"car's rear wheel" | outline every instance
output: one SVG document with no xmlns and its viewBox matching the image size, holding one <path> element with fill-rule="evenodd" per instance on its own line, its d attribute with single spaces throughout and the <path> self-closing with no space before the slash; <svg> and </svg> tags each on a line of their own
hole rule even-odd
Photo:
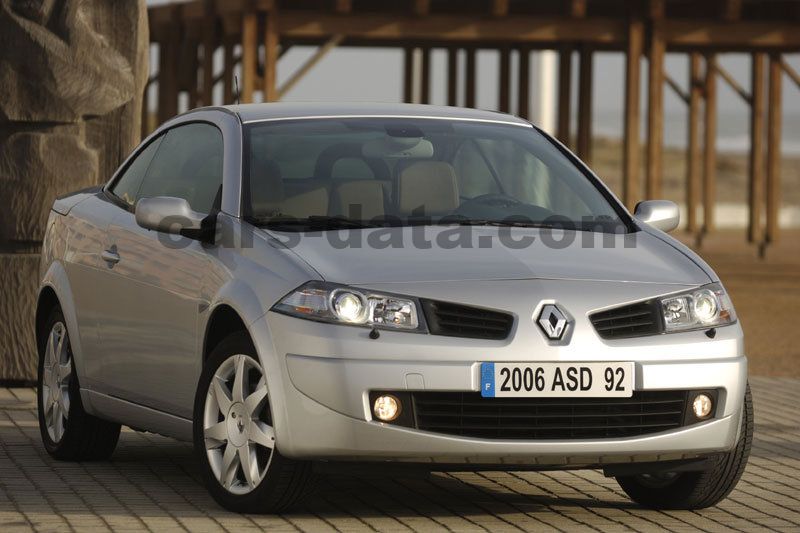
<svg viewBox="0 0 800 533">
<path fill-rule="evenodd" d="M 60 460 L 97 460 L 106 459 L 111 456 L 117 444 L 120 432 L 120 425 L 100 419 L 86 413 L 81 402 L 78 381 L 75 369 L 71 344 L 63 315 L 60 309 L 56 308 L 51 314 L 45 326 L 46 337 L 41 340 L 39 348 L 38 383 L 38 410 L 40 431 L 45 448 L 50 455 Z"/>
<path fill-rule="evenodd" d="M 749 384 L 746 390 L 740 435 L 736 445 L 731 451 L 721 455 L 708 470 L 696 472 L 667 472 L 629 476 L 620 476 L 616 478 L 622 488 L 632 500 L 643 506 L 655 509 L 698 509 L 714 506 L 726 497 L 735 487 L 744 471 L 750 452 L 753 434 L 753 406 Z"/>
<path fill-rule="evenodd" d="M 206 486 L 217 502 L 227 509 L 238 512 L 257 513 L 279 512 L 292 506 L 308 492 L 312 475 L 311 464 L 304 462 L 291 460 L 282 456 L 277 449 L 267 386 L 266 377 L 250 340 L 245 333 L 235 333 L 223 340 L 210 355 L 200 380 L 194 406 L 194 449 L 201 466 Z"/>
</svg>

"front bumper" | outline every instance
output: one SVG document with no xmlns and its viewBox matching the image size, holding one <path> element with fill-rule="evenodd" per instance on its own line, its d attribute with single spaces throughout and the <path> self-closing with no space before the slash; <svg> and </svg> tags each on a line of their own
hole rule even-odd
<svg viewBox="0 0 800 533">
<path fill-rule="evenodd" d="M 368 339 L 368 330 L 311 322 L 269 312 L 261 326 L 253 328 L 262 360 L 268 370 L 278 450 L 290 458 L 367 461 L 396 461 L 435 464 L 530 465 L 574 467 L 607 464 L 687 459 L 729 450 L 736 444 L 747 377 L 747 361 L 742 352 L 742 333 L 738 325 L 721 328 L 713 341 L 699 331 L 659 337 L 661 345 L 650 339 L 636 339 L 598 344 L 590 359 L 561 348 L 535 360 L 567 361 L 596 360 L 632 361 L 636 362 L 635 390 L 720 389 L 715 419 L 674 430 L 631 438 L 588 440 L 495 440 L 444 435 L 380 423 L 372 419 L 368 397 L 370 390 L 478 391 L 480 361 L 531 361 L 530 351 L 521 351 L 516 342 L 482 341 L 383 331 L 379 341 Z M 264 357 L 265 350 L 275 357 Z M 268 331 L 280 333 L 270 337 Z"/>
</svg>

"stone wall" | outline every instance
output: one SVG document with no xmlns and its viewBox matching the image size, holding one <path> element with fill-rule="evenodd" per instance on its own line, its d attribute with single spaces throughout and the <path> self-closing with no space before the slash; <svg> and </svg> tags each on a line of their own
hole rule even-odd
<svg viewBox="0 0 800 533">
<path fill-rule="evenodd" d="M 38 255 L 49 210 L 56 196 L 106 181 L 139 140 L 142 96 L 148 73 L 148 42 L 146 0 L 0 0 L 0 380 L 35 380 L 36 356 L 33 325 L 38 277 Z"/>
</svg>

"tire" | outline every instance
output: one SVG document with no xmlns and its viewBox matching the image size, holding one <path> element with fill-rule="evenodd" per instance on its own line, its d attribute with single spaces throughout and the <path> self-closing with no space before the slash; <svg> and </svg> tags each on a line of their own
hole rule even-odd
<svg viewBox="0 0 800 533">
<path fill-rule="evenodd" d="M 616 478 L 620 486 L 632 500 L 645 507 L 654 509 L 685 510 L 700 509 L 713 506 L 725 499 L 737 484 L 743 473 L 750 453 L 754 427 L 753 414 L 753 406 L 749 383 L 745 395 L 740 436 L 735 447 L 731 451 L 719 456 L 712 467 L 704 471 L 664 474 L 656 474 L 652 476 L 620 476 Z"/>
<path fill-rule="evenodd" d="M 86 413 L 82 405 L 79 385 L 66 323 L 60 308 L 54 308 L 45 326 L 46 337 L 40 341 L 37 386 L 37 399 L 40 433 L 46 451 L 56 459 L 68 461 L 107 460 L 112 454 L 119 439 L 120 425 L 103 420 Z"/>
<path fill-rule="evenodd" d="M 212 497 L 223 507 L 234 512 L 251 513 L 275 513 L 287 510 L 307 495 L 312 487 L 313 475 L 311 463 L 288 459 L 280 454 L 275 442 L 269 398 L 264 374 L 252 343 L 245 332 L 236 332 L 225 338 L 210 354 L 200 378 L 194 405 L 194 451 L 200 465 L 204 482 Z M 250 469 L 243 468 L 243 460 L 251 465 Z M 243 384 L 237 389 L 237 381 Z"/>
</svg>

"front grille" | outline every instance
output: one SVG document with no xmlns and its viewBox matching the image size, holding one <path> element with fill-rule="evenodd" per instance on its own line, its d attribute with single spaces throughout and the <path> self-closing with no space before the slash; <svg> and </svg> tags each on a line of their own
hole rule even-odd
<svg viewBox="0 0 800 533">
<path fill-rule="evenodd" d="M 630 305 L 620 307 L 592 314 L 589 318 L 601 338 L 608 339 L 619 339 L 658 334 L 662 332 L 663 328 L 658 301 L 651 300 Z"/>
<path fill-rule="evenodd" d="M 484 398 L 477 392 L 411 392 L 417 428 L 425 431 L 476 438 L 520 440 L 588 439 L 618 438 L 644 435 L 682 427 L 688 391 L 636 391 L 631 398 Z"/>
<path fill-rule="evenodd" d="M 513 323 L 513 316 L 507 313 L 457 304 L 428 300 L 421 300 L 422 308 L 431 334 L 447 336 L 485 339 L 502 340 L 509 336 Z"/>
</svg>

